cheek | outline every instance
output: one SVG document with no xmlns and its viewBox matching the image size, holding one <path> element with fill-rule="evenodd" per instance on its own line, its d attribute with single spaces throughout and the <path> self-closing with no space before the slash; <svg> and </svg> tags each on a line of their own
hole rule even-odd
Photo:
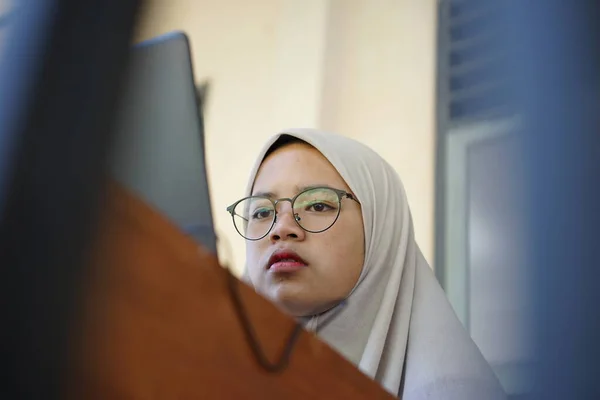
<svg viewBox="0 0 600 400">
<path fill-rule="evenodd" d="M 349 272 L 352 276 L 354 286 L 360 275 L 364 264 L 365 254 L 365 243 L 364 228 L 362 220 L 362 216 L 360 216 L 351 229 L 353 230 L 354 234 L 352 235 L 348 235 L 348 252 L 350 261 L 348 267 L 350 271 Z"/>
<path fill-rule="evenodd" d="M 254 281 L 256 278 L 256 274 L 260 261 L 260 256 L 261 252 L 259 243 L 253 242 L 251 243 L 247 243 L 246 248 L 246 265 L 248 269 L 249 274 Z"/>
<path fill-rule="evenodd" d="M 335 273 L 340 273 L 350 282 L 354 283 L 360 274 L 364 263 L 364 234 L 362 224 L 355 223 L 351 224 L 342 224 L 336 229 L 335 234 L 328 238 L 326 252 L 328 254 L 327 258 L 331 265 L 335 265 Z"/>
</svg>

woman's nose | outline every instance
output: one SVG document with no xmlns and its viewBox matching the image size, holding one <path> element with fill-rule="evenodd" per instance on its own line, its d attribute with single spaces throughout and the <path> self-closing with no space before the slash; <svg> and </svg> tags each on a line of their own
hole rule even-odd
<svg viewBox="0 0 600 400">
<path fill-rule="evenodd" d="M 291 239 L 303 240 L 306 233 L 298 224 L 295 219 L 296 217 L 293 210 L 289 204 L 283 204 L 279 203 L 275 223 L 270 233 L 270 237 L 272 241 Z"/>
</svg>

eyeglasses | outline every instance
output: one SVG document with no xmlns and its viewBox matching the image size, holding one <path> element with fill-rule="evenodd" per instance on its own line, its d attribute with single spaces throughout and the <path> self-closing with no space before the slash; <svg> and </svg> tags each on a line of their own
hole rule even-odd
<svg viewBox="0 0 600 400">
<path fill-rule="evenodd" d="M 294 219 L 300 228 L 311 233 L 320 233 L 329 229 L 337 220 L 340 214 L 342 198 L 347 198 L 360 203 L 353 195 L 343 190 L 326 187 L 315 187 L 304 190 L 292 198 L 282 198 L 274 200 L 267 196 L 252 196 L 244 198 L 227 207 L 227 211 L 231 214 L 236 231 L 244 238 L 252 241 L 259 240 L 267 236 L 277 221 L 277 204 L 283 201 L 287 201 L 291 203 Z"/>
</svg>

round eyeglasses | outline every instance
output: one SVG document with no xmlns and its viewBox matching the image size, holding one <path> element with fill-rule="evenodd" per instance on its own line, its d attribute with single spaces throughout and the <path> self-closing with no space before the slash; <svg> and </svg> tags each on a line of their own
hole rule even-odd
<svg viewBox="0 0 600 400">
<path fill-rule="evenodd" d="M 326 187 L 313 187 L 302 191 L 292 198 L 282 198 L 274 200 L 270 197 L 265 195 L 252 196 L 241 199 L 229 206 L 227 210 L 231 215 L 236 231 L 244 238 L 252 241 L 259 240 L 267 236 L 277 221 L 277 204 L 283 201 L 287 201 L 291 203 L 294 219 L 300 228 L 311 233 L 320 233 L 329 229 L 337 220 L 340 214 L 342 198 L 347 198 L 360 203 L 353 195 L 343 190 Z"/>
</svg>

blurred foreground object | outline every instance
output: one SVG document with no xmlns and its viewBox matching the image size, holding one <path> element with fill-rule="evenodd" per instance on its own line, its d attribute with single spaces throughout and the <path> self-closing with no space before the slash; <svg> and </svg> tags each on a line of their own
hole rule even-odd
<svg viewBox="0 0 600 400">
<path fill-rule="evenodd" d="M 119 83 L 124 71 L 140 0 L 122 0 L 117 2 L 65 0 L 19 0 L 14 3 L 9 22 L 3 34 L 2 62 L 0 66 L 0 264 L 4 273 L 0 282 L 2 327 L 0 340 L 2 364 L 0 397 L 4 399 L 62 399 L 66 376 L 69 333 L 76 308 L 86 246 L 94 228 L 95 212 L 101 192 L 105 158 L 110 144 L 113 117 L 119 94 Z"/>
<path fill-rule="evenodd" d="M 184 233 L 163 215 L 122 186 L 112 184 L 105 197 L 100 230 L 91 255 L 82 303 L 83 318 L 72 346 L 74 372 L 69 383 L 71 398 L 78 399 L 307 399 L 393 399 L 386 391 L 313 334 L 299 329 L 301 325 L 219 265 L 216 255 Z"/>
<path fill-rule="evenodd" d="M 600 139 L 598 111 L 600 104 L 600 52 L 599 32 L 600 4 L 596 1 L 575 1 L 547 0 L 543 2 L 508 1 L 507 6 L 511 39 L 509 43 L 516 107 L 520 110 L 523 153 L 526 169 L 528 240 L 531 245 L 530 263 L 534 279 L 531 293 L 535 314 L 534 350 L 537 358 L 534 392 L 538 399 L 600 399 L 600 381 L 597 377 L 597 361 L 600 357 L 600 290 L 596 287 L 600 281 L 600 248 L 598 238 L 600 226 Z"/>
</svg>

